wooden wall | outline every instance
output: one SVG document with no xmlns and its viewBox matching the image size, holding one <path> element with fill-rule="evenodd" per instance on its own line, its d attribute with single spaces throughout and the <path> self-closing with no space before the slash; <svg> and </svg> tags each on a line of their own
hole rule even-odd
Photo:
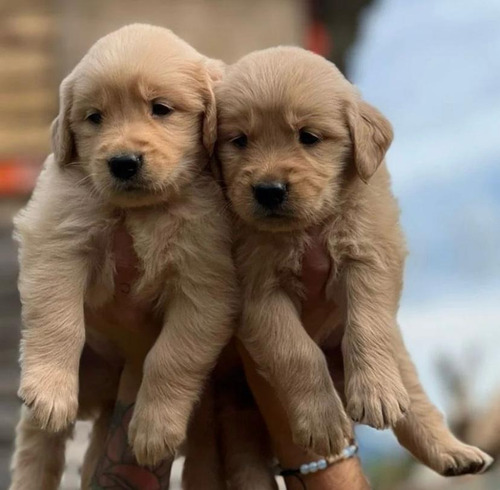
<svg viewBox="0 0 500 490">
<path fill-rule="evenodd" d="M 97 38 L 125 24 L 133 22 L 147 22 L 169 27 L 205 54 L 231 61 L 251 50 L 279 44 L 300 44 L 303 38 L 303 0 L 0 0 L 0 166 L 5 158 L 35 156 L 41 159 L 50 150 L 49 125 L 57 111 L 58 84 Z"/>
<path fill-rule="evenodd" d="M 0 156 L 23 156 L 48 152 L 48 128 L 56 106 L 57 79 L 53 76 L 56 64 L 54 54 L 54 31 L 55 19 L 50 10 L 50 3 L 46 0 L 3 0 L 0 4 Z"/>
</svg>

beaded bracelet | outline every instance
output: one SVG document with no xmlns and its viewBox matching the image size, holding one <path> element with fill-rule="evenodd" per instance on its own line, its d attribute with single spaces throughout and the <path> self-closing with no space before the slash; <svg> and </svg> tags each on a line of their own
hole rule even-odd
<svg viewBox="0 0 500 490">
<path fill-rule="evenodd" d="M 278 466 L 277 474 L 283 477 L 293 476 L 299 479 L 305 490 L 306 487 L 302 477 L 303 476 L 323 470 L 337 463 L 354 457 L 358 451 L 358 447 L 354 442 L 342 450 L 340 454 L 325 457 L 313 462 L 301 465 L 299 468 L 293 469 L 282 469 Z"/>
</svg>

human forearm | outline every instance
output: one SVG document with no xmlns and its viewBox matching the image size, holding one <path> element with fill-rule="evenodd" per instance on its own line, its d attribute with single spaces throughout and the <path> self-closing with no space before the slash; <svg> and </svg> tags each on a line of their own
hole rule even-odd
<svg viewBox="0 0 500 490">
<path fill-rule="evenodd" d="M 247 379 L 264 418 L 273 444 L 275 453 L 283 468 L 298 468 L 303 464 L 321 459 L 320 457 L 304 450 L 294 444 L 286 414 L 276 397 L 273 388 L 258 374 L 254 363 L 246 351 L 240 347 L 240 354 L 244 362 Z M 309 490 L 366 490 L 370 488 L 362 470 L 358 459 L 354 458 L 333 465 L 324 470 L 302 477 Z M 293 476 L 285 478 L 287 490 L 303 490 L 304 487 L 300 480 Z"/>
<path fill-rule="evenodd" d="M 172 460 L 165 460 L 153 468 L 140 466 L 137 462 L 128 443 L 128 427 L 132 414 L 136 395 L 140 385 L 141 377 L 141 367 L 128 364 L 124 369 L 120 382 L 118 397 L 109 428 L 108 435 L 103 452 L 99 460 L 92 479 L 91 490 L 102 490 L 122 488 L 126 490 L 132 488 L 148 490 L 167 490 L 169 486 L 170 474 Z"/>
</svg>

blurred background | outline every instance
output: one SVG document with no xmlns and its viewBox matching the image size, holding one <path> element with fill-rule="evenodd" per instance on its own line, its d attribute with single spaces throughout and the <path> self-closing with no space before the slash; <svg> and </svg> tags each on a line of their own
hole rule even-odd
<svg viewBox="0 0 500 490">
<path fill-rule="evenodd" d="M 126 23 L 139 21 L 168 26 L 205 54 L 231 62 L 251 50 L 279 44 L 302 45 L 332 59 L 361 90 L 366 100 L 379 107 L 394 125 L 396 137 L 388 158 L 410 248 L 400 322 L 409 348 L 430 396 L 448 416 L 451 425 L 462 438 L 500 457 L 500 181 L 500 1 L 496 0 L 349 0 L 0 0 L 0 489 L 8 486 L 8 464 L 19 406 L 15 396 L 18 378 L 19 303 L 16 288 L 16 252 L 11 240 L 11 217 L 28 197 L 45 156 L 49 151 L 49 126 L 58 109 L 58 84 L 97 38 Z M 499 466 L 486 476 L 445 480 L 422 467 L 399 447 L 390 433 L 359 429 L 362 460 L 376 490 L 500 489 Z M 78 489 L 78 467 L 86 440 L 86 427 L 81 427 L 68 452 L 68 466 L 62 489 Z"/>
</svg>

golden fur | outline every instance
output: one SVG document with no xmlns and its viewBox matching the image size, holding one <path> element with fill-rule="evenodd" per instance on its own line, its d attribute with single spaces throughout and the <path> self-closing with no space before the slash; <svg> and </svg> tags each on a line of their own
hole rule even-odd
<svg viewBox="0 0 500 490">
<path fill-rule="evenodd" d="M 204 381 L 232 333 L 238 296 L 231 254 L 230 233 L 220 189 L 205 169 L 216 138 L 216 113 L 212 89 L 214 65 L 167 29 L 143 25 L 129 25 L 99 40 L 61 85 L 60 113 L 53 125 L 53 155 L 47 159 L 30 202 L 15 219 L 15 232 L 20 245 L 20 287 L 23 322 L 20 396 L 31 409 L 24 411 L 19 427 L 11 490 L 32 490 L 49 469 L 37 449 L 59 432 L 59 447 L 64 447 L 65 432 L 78 416 L 97 418 L 92 445 L 99 448 L 116 392 L 118 376 L 113 366 L 132 356 L 140 363 L 154 340 L 154 326 L 160 333 L 144 362 L 143 377 L 128 436 L 139 463 L 152 464 L 173 454 L 184 439 L 189 418 Z M 121 265 L 112 252 L 116 234 L 124 231 L 131 235 L 140 268 L 131 284 L 115 284 L 115 272 Z M 113 179 L 106 163 L 110 157 L 131 152 L 143 154 L 143 165 L 132 186 Z M 106 373 L 95 374 L 96 363 L 80 357 L 86 341 L 102 357 Z M 163 118 L 151 115 L 152 104 L 160 101 L 173 110 Z M 99 125 L 89 121 L 87 116 L 99 110 L 103 117 Z M 127 305 L 132 303 L 137 314 L 133 319 L 127 313 Z M 110 385 L 99 389 L 96 383 L 108 378 Z M 149 327 L 149 338 L 139 327 L 148 321 Z M 95 452 L 87 456 L 88 466 L 95 462 Z M 60 476 L 61 468 L 51 473 L 55 482 Z M 55 487 L 47 482 L 43 490 Z"/>
<path fill-rule="evenodd" d="M 295 441 L 321 454 L 339 451 L 350 434 L 349 424 L 340 399 L 333 386 L 320 345 L 336 325 L 343 329 L 342 349 L 344 362 L 346 409 L 351 418 L 379 429 L 392 427 L 401 443 L 423 462 L 442 474 L 480 473 L 490 465 L 492 459 L 479 449 L 461 444 L 448 430 L 441 416 L 425 395 L 403 344 L 396 319 L 402 285 L 405 245 L 399 222 L 399 209 L 390 189 L 390 180 L 384 157 L 392 139 L 392 127 L 381 113 L 361 99 L 360 95 L 332 64 L 318 56 L 298 48 L 274 48 L 250 54 L 228 68 L 222 82 L 215 87 L 219 126 L 216 170 L 220 174 L 236 215 L 235 257 L 243 292 L 243 319 L 238 334 L 263 374 L 275 388 L 288 414 Z M 301 323 L 301 301 L 304 292 L 300 280 L 302 256 L 314 236 L 320 240 L 331 257 L 331 271 L 325 294 L 338 304 L 327 323 L 319 328 L 310 340 Z M 263 182 L 286 183 L 287 194 L 283 203 L 272 212 L 257 203 L 254 187 Z M 318 137 L 317 141 L 301 143 L 303 131 Z"/>
</svg>

